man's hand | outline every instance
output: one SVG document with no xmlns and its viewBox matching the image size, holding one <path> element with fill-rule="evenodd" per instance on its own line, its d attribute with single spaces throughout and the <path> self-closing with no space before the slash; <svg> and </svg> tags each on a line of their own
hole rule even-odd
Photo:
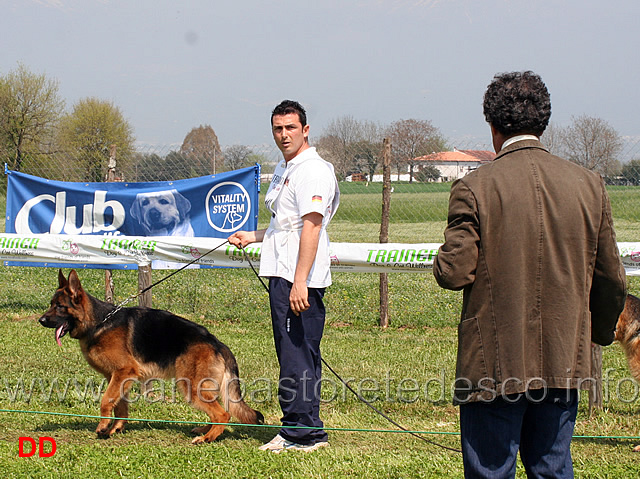
<svg viewBox="0 0 640 479">
<path fill-rule="evenodd" d="M 238 231 L 234 233 L 227 238 L 230 244 L 240 249 L 246 246 L 251 243 L 257 242 L 261 242 L 264 238 L 265 230 L 261 230 L 257 231 Z"/>
<path fill-rule="evenodd" d="M 298 316 L 300 312 L 308 310 L 310 306 L 308 300 L 308 291 L 306 281 L 300 282 L 294 282 L 291 289 L 290 296 L 290 306 L 292 311 Z"/>
</svg>

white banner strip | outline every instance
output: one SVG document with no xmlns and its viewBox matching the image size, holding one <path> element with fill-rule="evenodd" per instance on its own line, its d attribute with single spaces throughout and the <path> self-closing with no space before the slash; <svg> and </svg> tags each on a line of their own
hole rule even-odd
<svg viewBox="0 0 640 479">
<path fill-rule="evenodd" d="M 153 237 L 112 235 L 108 236 L 84 235 L 75 236 L 47 234 L 24 235 L 0 233 L 0 257 L 2 261 L 21 261 L 42 263 L 46 267 L 48 263 L 117 265 L 126 264 L 148 265 L 152 261 L 186 263 L 199 258 L 197 264 L 218 267 L 250 267 L 242 252 L 219 238 L 157 236 Z M 419 272 L 430 271 L 440 243 L 403 244 L 399 243 L 331 243 L 331 253 L 332 271 L 363 272 Z M 640 277 L 640 243 L 617 243 L 628 275 Z M 261 243 L 255 243 L 244 249 L 256 269 L 260 262 Z M 215 251 L 205 254 L 216 247 Z"/>
</svg>

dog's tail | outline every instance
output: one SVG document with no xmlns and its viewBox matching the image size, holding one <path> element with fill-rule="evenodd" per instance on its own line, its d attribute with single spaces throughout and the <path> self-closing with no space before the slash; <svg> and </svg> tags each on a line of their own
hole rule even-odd
<svg viewBox="0 0 640 479">
<path fill-rule="evenodd" d="M 238 367 L 234 357 L 229 353 L 229 357 L 225 357 L 224 387 L 222 389 L 221 398 L 225 408 L 239 423 L 250 424 L 264 424 L 264 416 L 258 411 L 253 409 L 247 405 L 243 398 L 240 383 Z"/>
</svg>

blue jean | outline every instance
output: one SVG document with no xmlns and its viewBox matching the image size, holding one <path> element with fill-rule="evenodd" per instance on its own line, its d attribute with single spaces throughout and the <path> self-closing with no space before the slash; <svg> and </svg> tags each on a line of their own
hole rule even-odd
<svg viewBox="0 0 640 479">
<path fill-rule="evenodd" d="M 541 389 L 528 392 L 526 398 L 525 393 L 499 397 L 491 402 L 472 402 L 460 406 L 460 422 L 464 469 L 466 478 L 515 478 L 517 454 L 519 450 L 522 462 L 529 478 L 573 478 L 573 469 L 570 450 L 570 445 L 574 429 L 578 404 L 578 390 L 558 389 Z"/>
<path fill-rule="evenodd" d="M 325 323 L 325 308 L 323 302 L 324 289 L 308 288 L 308 300 L 311 307 L 297 316 L 290 310 L 289 299 L 292 284 L 282 278 L 272 277 L 269 281 L 271 314 L 275 346 L 280 368 L 279 388 L 278 393 L 280 405 L 283 413 L 280 435 L 286 439 L 301 444 L 308 445 L 326 441 L 328 436 L 323 429 L 324 425 L 319 416 L 322 366 L 321 361 L 320 345 Z"/>
</svg>

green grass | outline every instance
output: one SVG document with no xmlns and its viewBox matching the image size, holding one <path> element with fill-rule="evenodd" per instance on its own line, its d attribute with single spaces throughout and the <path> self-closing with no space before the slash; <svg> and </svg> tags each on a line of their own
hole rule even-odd
<svg viewBox="0 0 640 479">
<path fill-rule="evenodd" d="M 372 432 L 394 428 L 353 397 L 325 370 L 324 399 L 321 414 L 330 432 L 331 447 L 309 454 L 264 454 L 256 448 L 275 434 L 273 427 L 230 426 L 217 443 L 191 447 L 190 429 L 205 417 L 180 400 L 139 400 L 131 406 L 131 417 L 155 421 L 130 422 L 126 433 L 103 441 L 95 438 L 96 419 L 84 417 L 98 414 L 98 399 L 82 389 L 86 384 L 97 386 L 102 379 L 86 364 L 74 339 L 65 337 L 61 349 L 54 342 L 53 331 L 39 326 L 36 319 L 46 308 L 57 282 L 57 269 L 0 267 L 0 409 L 65 413 L 72 416 L 1 412 L 0 463 L 6 477 L 241 477 L 381 478 L 462 477 L 461 455 L 429 445 L 403 433 Z M 390 328 L 378 329 L 378 274 L 336 273 L 326 296 L 327 326 L 322 345 L 325 359 L 384 412 L 409 429 L 435 432 L 427 438 L 456 448 L 458 430 L 457 409 L 451 405 L 451 388 L 455 365 L 457 321 L 462 295 L 438 288 L 430 273 L 390 273 Z M 250 270 L 186 270 L 153 289 L 153 304 L 205 325 L 235 352 L 250 404 L 262 411 L 269 425 L 278 425 L 280 414 L 275 388 L 278 371 L 271 333 L 267 296 Z M 636 477 L 638 456 L 630 451 L 640 435 L 640 386 L 630 380 L 626 361 L 619 345 L 604 348 L 604 371 L 610 371 L 604 409 L 588 417 L 586 394 L 581 400 L 575 434 L 596 437 L 574 439 L 572 448 L 576 477 Z M 440 242 L 445 224 L 449 185 L 405 185 L 394 185 L 390 242 Z M 380 221 L 369 211 L 381 205 L 379 185 L 343 184 L 342 205 L 330 229 L 332 240 L 340 242 L 378 242 Z M 640 241 L 640 188 L 609 188 L 619 241 Z M 57 441 L 57 453 L 51 458 L 18 458 L 18 439 L 22 436 L 51 436 Z M 137 272 L 114 271 L 117 302 L 137 291 Z M 104 273 L 95 269 L 79 272 L 86 289 L 100 298 L 104 293 Z M 640 279 L 630 278 L 630 292 L 640 294 Z M 58 397 L 66 384 L 72 385 L 69 394 Z M 19 381 L 29 397 L 17 394 Z M 525 477 L 520 464 L 517 477 Z M 162 383 L 169 393 L 171 383 Z M 261 216 L 262 227 L 269 217 Z M 155 271 L 154 280 L 164 275 Z M 48 387 L 55 387 L 48 398 Z"/>
<path fill-rule="evenodd" d="M 462 477 L 461 455 L 429 445 L 405 434 L 373 432 L 395 428 L 358 401 L 325 369 L 323 418 L 330 431 L 331 447 L 308 455 L 260 453 L 256 448 L 276 433 L 271 427 L 231 426 L 214 445 L 190 446 L 190 429 L 205 417 L 178 399 L 172 401 L 170 383 L 164 383 L 166 401 L 140 399 L 131 406 L 131 417 L 171 422 L 131 422 L 125 434 L 101 441 L 93 433 L 98 420 L 81 416 L 98 414 L 98 400 L 82 390 L 87 383 L 96 386 L 102 380 L 83 360 L 75 339 L 63 338 L 62 349 L 55 344 L 53 331 L 39 326 L 36 318 L 45 310 L 56 283 L 57 270 L 30 268 L 0 268 L 0 338 L 0 408 L 67 413 L 78 417 L 3 412 L 0 433 L 0 461 L 7 477 L 157 477 L 163 474 L 180 477 L 223 475 L 227 477 Z M 339 273 L 326 297 L 328 316 L 323 348 L 324 357 L 341 375 L 391 417 L 411 430 L 445 433 L 458 431 L 457 409 L 451 405 L 451 384 L 454 373 L 457 319 L 461 295 L 439 289 L 429 274 L 391 274 L 391 327 L 385 330 L 376 327 L 378 274 Z M 250 404 L 263 412 L 269 425 L 278 424 L 280 412 L 276 399 L 277 364 L 271 336 L 267 296 L 251 272 L 244 270 L 187 270 L 153 289 L 154 306 L 169 309 L 206 326 L 235 351 Z M 586 396 L 582 400 L 575 434 L 590 436 L 640 436 L 639 411 L 637 384 L 622 379 L 629 376 L 622 349 L 615 345 L 605 349 L 604 370 L 610 369 L 605 408 L 588 418 Z M 617 438 L 574 439 L 573 452 L 577 477 L 629 477 L 637 468 L 637 455 L 630 451 L 640 440 Z M 18 458 L 18 439 L 22 436 L 51 436 L 57 441 L 57 453 L 51 458 Z M 118 301 L 135 291 L 137 280 L 135 271 L 114 271 Z M 102 295 L 104 272 L 91 270 L 80 272 L 86 289 L 98 296 Z M 458 435 L 432 434 L 427 438 L 457 448 Z M 21 379 L 27 392 L 33 388 L 31 397 L 15 394 Z M 640 291 L 640 280 L 631 279 L 631 291 Z M 60 399 L 66 383 L 71 384 L 70 393 Z M 53 396 L 47 397 L 46 391 L 53 386 Z"/>
</svg>

